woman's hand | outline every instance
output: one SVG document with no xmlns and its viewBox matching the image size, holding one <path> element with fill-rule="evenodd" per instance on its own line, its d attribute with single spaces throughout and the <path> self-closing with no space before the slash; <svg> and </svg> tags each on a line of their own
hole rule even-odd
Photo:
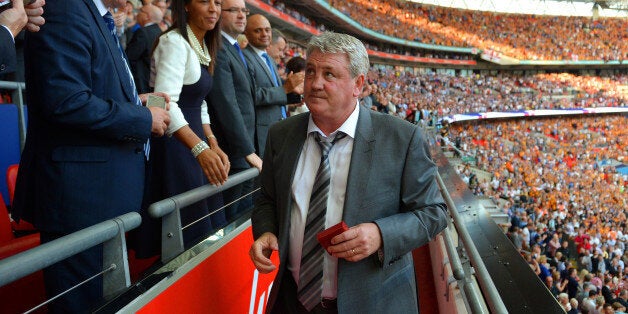
<svg viewBox="0 0 628 314">
<path fill-rule="evenodd" d="M 208 179 L 211 184 L 219 186 L 225 183 L 228 176 L 228 172 L 227 167 L 224 163 L 220 155 L 215 151 L 211 149 L 205 149 L 196 158 L 203 171 L 205 175 Z"/>
<path fill-rule="evenodd" d="M 221 160 L 225 168 L 226 173 L 228 174 L 230 170 L 230 163 L 228 157 L 224 152 L 219 146 L 216 141 L 216 143 L 211 145 L 211 150 L 217 153 Z"/>
</svg>

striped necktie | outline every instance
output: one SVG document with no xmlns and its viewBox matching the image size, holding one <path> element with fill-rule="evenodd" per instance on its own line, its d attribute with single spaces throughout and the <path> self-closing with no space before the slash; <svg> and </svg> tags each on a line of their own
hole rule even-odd
<svg viewBox="0 0 628 314">
<path fill-rule="evenodd" d="M 106 24 L 110 33 L 113 37 L 119 51 L 121 55 L 127 74 L 130 84 L 133 90 L 133 100 L 137 105 L 142 106 L 141 100 L 140 100 L 133 77 L 127 62 L 126 57 L 122 48 L 119 41 L 116 31 L 115 26 L 115 22 L 111 13 L 107 12 L 103 17 Z M 144 144 L 144 149 L 145 155 L 147 159 L 149 158 L 150 148 L 150 140 L 146 140 L 148 141 Z"/>
<path fill-rule="evenodd" d="M 329 159 L 329 153 L 334 144 L 347 135 L 341 132 L 337 134 L 332 142 L 328 142 L 321 139 L 320 133 L 316 132 L 315 135 L 316 140 L 321 150 L 321 161 L 314 182 L 311 195 L 304 233 L 303 241 L 303 245 L 297 295 L 299 300 L 308 311 L 312 310 L 321 300 L 323 276 L 323 260 L 325 252 L 323 248 L 317 241 L 316 234 L 324 230 L 327 205 L 329 195 L 331 174 Z"/>
</svg>

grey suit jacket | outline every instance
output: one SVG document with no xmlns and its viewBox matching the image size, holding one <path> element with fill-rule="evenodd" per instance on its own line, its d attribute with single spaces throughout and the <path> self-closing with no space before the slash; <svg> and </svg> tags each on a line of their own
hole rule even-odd
<svg viewBox="0 0 628 314">
<path fill-rule="evenodd" d="M 230 158 L 233 169 L 240 168 L 250 168 L 244 157 L 256 151 L 254 143 L 255 129 L 254 95 L 252 82 L 248 71 L 234 47 L 223 37 L 223 43 L 221 48 L 218 52 L 214 73 L 214 78 L 212 90 L 207 98 L 208 108 L 212 125 L 212 129 L 217 137 L 221 147 Z"/>
<path fill-rule="evenodd" d="M 338 308 L 340 313 L 417 313 L 418 309 L 415 277 L 411 251 L 427 243 L 447 226 L 446 208 L 435 179 L 437 169 L 431 158 L 427 144 L 420 130 L 415 126 L 399 119 L 371 111 L 361 107 L 357 127 L 348 179 L 343 215 L 343 220 L 350 226 L 368 222 L 376 222 L 381 232 L 382 239 L 383 261 L 375 254 L 358 262 L 350 262 L 340 259 L 338 266 Z M 276 303 L 288 262 L 289 226 L 292 203 L 291 188 L 297 164 L 306 136 L 309 113 L 292 117 L 276 124 L 270 129 L 261 177 L 261 195 L 252 214 L 253 234 L 256 239 L 266 232 L 271 232 L 277 236 L 279 243 L 280 266 L 268 303 L 269 310 Z"/>
<path fill-rule="evenodd" d="M 249 45 L 244 51 L 254 81 L 255 97 L 256 131 L 256 146 L 260 155 L 263 156 L 266 139 L 270 126 L 282 119 L 281 106 L 287 105 L 287 97 L 282 86 L 281 78 L 277 77 L 279 86 L 275 86 L 273 82 L 272 75 L 265 63 Z M 276 73 L 278 73 L 276 65 L 271 59 L 272 65 Z"/>
</svg>

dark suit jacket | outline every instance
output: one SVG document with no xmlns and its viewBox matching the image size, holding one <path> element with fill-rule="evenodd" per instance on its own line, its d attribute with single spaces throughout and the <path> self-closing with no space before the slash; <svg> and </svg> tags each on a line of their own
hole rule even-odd
<svg viewBox="0 0 628 314">
<path fill-rule="evenodd" d="M 250 168 L 244 159 L 248 155 L 256 152 L 254 143 L 255 125 L 255 119 L 253 89 L 249 73 L 234 47 L 223 37 L 222 47 L 218 52 L 214 72 L 214 82 L 212 90 L 207 99 L 209 113 L 213 130 L 222 148 L 229 157 L 231 161 L 233 169 Z"/>
<path fill-rule="evenodd" d="M 15 71 L 16 63 L 16 53 L 14 40 L 12 34 L 4 27 L 0 26 L 0 75 L 2 75 Z"/>
<path fill-rule="evenodd" d="M 126 49 L 126 53 L 129 61 L 129 65 L 133 74 L 136 87 L 139 94 L 147 93 L 152 91 L 149 85 L 151 60 L 152 52 L 155 41 L 162 32 L 158 24 L 152 24 L 148 26 L 139 28 L 134 34 Z"/>
<path fill-rule="evenodd" d="M 260 155 L 263 156 L 266 139 L 270 126 L 282 119 L 281 106 L 287 105 L 287 97 L 282 84 L 281 78 L 277 77 L 279 85 L 275 86 L 270 72 L 264 62 L 249 45 L 244 51 L 247 62 L 252 71 L 251 72 L 254 78 L 255 90 L 256 138 L 256 146 Z M 277 66 L 271 58 L 273 68 L 278 75 Z"/>
<path fill-rule="evenodd" d="M 367 110 L 361 107 L 354 141 L 342 219 L 350 226 L 368 222 L 375 222 L 381 231 L 383 256 L 382 263 L 376 254 L 355 263 L 340 259 L 338 265 L 338 308 L 340 313 L 417 313 L 416 285 L 411 250 L 427 243 L 447 225 L 446 208 L 435 179 L 437 169 L 431 158 L 428 147 L 420 130 L 415 126 L 397 118 Z M 278 298 L 289 293 L 282 290 L 282 279 L 287 270 L 289 245 L 289 227 L 292 204 L 291 187 L 299 158 L 306 137 L 309 113 L 291 117 L 274 125 L 269 133 L 261 178 L 261 193 L 251 217 L 254 235 L 256 239 L 266 232 L 271 232 L 277 236 L 279 243 L 279 270 L 268 301 L 268 307 L 272 308 Z"/>
<path fill-rule="evenodd" d="M 143 145 L 150 136 L 152 120 L 149 109 L 134 104 L 133 89 L 119 50 L 92 0 L 66 0 L 47 2 L 44 14 L 46 23 L 39 32 L 26 34 L 26 83 L 28 87 L 28 133 L 20 164 L 14 203 L 14 217 L 28 220 L 41 230 L 49 232 L 68 233 L 140 208 L 144 186 L 145 159 Z"/>
</svg>

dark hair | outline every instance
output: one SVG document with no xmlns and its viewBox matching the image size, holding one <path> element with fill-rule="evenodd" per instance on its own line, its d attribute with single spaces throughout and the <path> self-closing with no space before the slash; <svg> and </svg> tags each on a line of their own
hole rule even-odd
<svg viewBox="0 0 628 314">
<path fill-rule="evenodd" d="M 171 3 L 171 7 L 173 19 L 173 25 L 165 32 L 168 32 L 174 29 L 178 29 L 181 35 L 189 42 L 189 35 L 187 32 L 188 14 L 185 9 L 185 5 L 189 4 L 193 0 L 173 0 Z M 220 48 L 221 39 L 220 24 L 221 14 L 218 14 L 218 20 L 214 28 L 206 33 L 204 37 L 205 45 L 206 45 L 212 61 L 210 63 L 208 67 L 209 72 L 213 74 L 217 53 Z"/>
<path fill-rule="evenodd" d="M 306 66 L 306 60 L 303 58 L 299 56 L 290 59 L 286 64 L 286 73 L 290 73 L 291 72 L 296 73 L 300 72 L 304 70 Z"/>
</svg>

